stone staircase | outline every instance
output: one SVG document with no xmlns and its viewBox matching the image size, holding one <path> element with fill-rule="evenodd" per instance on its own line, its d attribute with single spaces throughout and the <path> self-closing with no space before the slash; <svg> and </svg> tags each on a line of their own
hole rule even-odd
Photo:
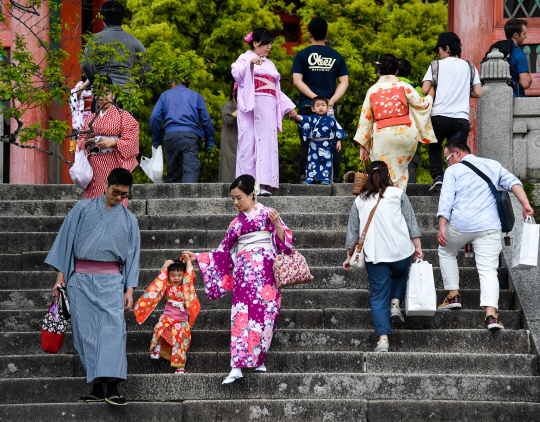
<svg viewBox="0 0 540 422">
<path fill-rule="evenodd" d="M 81 191 L 70 185 L 0 185 L 0 421 L 126 420 L 233 421 L 532 421 L 540 421 L 540 379 L 538 375 L 538 357 L 510 284 L 506 267 L 498 269 L 501 283 L 500 317 L 507 330 L 489 333 L 484 327 L 483 312 L 479 307 L 479 283 L 474 260 L 459 257 L 464 310 L 437 313 L 433 318 L 411 317 L 392 334 L 390 354 L 373 354 L 376 341 L 369 308 L 369 290 L 366 276 L 342 270 L 346 227 L 352 202 L 351 185 L 319 186 L 283 185 L 276 196 L 259 201 L 276 208 L 293 231 L 295 245 L 307 259 L 315 279 L 312 283 L 284 290 L 281 314 L 266 364 L 270 372 L 261 375 L 246 370 L 244 384 L 230 388 L 220 386 L 229 369 L 230 297 L 213 302 L 206 300 L 200 275 L 196 282 L 202 310 L 192 332 L 192 345 L 187 355 L 187 375 L 174 376 L 167 361 L 150 361 L 147 351 L 158 311 L 139 327 L 131 313 L 127 314 L 128 381 L 120 386 L 130 405 L 121 408 L 103 404 L 80 404 L 75 401 L 88 391 L 85 375 L 68 334 L 59 355 L 42 353 L 40 342 L 41 321 L 51 301 L 55 273 L 42 263 L 66 214 L 81 196 Z M 181 250 L 206 251 L 217 247 L 236 210 L 228 197 L 228 186 L 219 184 L 190 185 L 135 185 L 129 207 L 139 218 L 142 241 L 140 287 L 134 295 L 136 299 L 154 278 L 165 258 L 178 257 Z M 427 260 L 434 265 L 439 302 L 444 295 L 436 248 L 436 212 L 438 197 L 428 195 L 428 185 L 410 185 L 408 192 L 422 230 L 422 242 Z"/>
</svg>

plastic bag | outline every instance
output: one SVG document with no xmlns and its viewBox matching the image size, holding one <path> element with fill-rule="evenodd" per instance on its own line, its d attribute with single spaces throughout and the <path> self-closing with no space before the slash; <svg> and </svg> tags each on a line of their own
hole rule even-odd
<svg viewBox="0 0 540 422">
<path fill-rule="evenodd" d="M 531 216 L 527 216 L 524 225 L 514 228 L 514 240 L 512 258 L 512 268 L 526 270 L 534 268 L 537 266 L 540 231 L 540 225 L 537 225 Z"/>
<path fill-rule="evenodd" d="M 433 316 L 437 310 L 437 301 L 435 285 L 432 266 L 429 262 L 418 259 L 411 265 L 409 277 L 407 284 L 405 303 L 406 316 Z"/>
<path fill-rule="evenodd" d="M 93 176 L 93 170 L 88 160 L 86 149 L 81 150 L 77 150 L 75 154 L 75 163 L 69 170 L 70 175 L 75 185 L 83 189 L 87 189 L 86 188 L 92 180 Z"/>
<path fill-rule="evenodd" d="M 164 169 L 163 158 L 163 154 L 161 145 L 156 148 L 152 147 L 152 158 L 145 157 L 141 157 L 140 165 L 143 170 L 147 176 L 151 179 L 153 183 L 163 183 L 163 173 Z"/>
</svg>

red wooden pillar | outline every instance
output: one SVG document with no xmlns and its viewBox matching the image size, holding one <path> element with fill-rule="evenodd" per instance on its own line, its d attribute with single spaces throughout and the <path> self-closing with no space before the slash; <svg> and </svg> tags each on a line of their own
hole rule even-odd
<svg viewBox="0 0 540 422">
<path fill-rule="evenodd" d="M 10 183 L 23 184 L 48 184 L 48 175 L 49 155 L 35 150 L 27 149 L 23 149 L 14 145 L 10 145 Z M 24 36 L 27 42 L 28 50 L 33 53 L 37 63 L 44 62 L 44 50 L 38 47 L 38 43 L 34 36 L 30 34 L 26 27 L 21 24 L 13 17 L 11 19 L 11 49 L 15 50 L 15 34 L 19 34 Z M 48 15 L 48 1 L 44 1 L 38 10 L 39 16 L 25 14 L 26 25 L 39 33 L 40 37 L 48 41 L 49 33 L 49 18 L 42 19 Z M 24 125 L 40 123 L 46 128 L 48 124 L 48 107 L 42 107 L 28 110 L 24 116 Z M 32 144 L 48 151 L 48 144 L 38 139 Z M 16 128 L 16 124 L 13 120 L 10 125 L 12 133 Z M 12 14 L 20 16 L 21 12 L 14 8 Z"/>
<path fill-rule="evenodd" d="M 494 12 L 494 5 L 493 0 L 449 0 L 449 31 L 455 32 L 460 38 L 462 43 L 462 54 L 460 58 L 471 61 L 480 71 L 480 62 L 491 45 L 493 40 Z M 477 148 L 477 133 L 476 129 L 477 115 L 477 99 L 471 99 L 471 111 L 470 115 L 471 127 L 471 131 L 468 140 L 468 144 L 474 154 L 476 154 Z"/>
<path fill-rule="evenodd" d="M 99 13 L 101 6 L 108 0 L 93 0 L 93 32 L 96 33 L 101 32 L 105 27 L 105 25 L 102 19 L 96 19 L 96 15 Z"/>
<path fill-rule="evenodd" d="M 82 0 L 71 0 L 62 3 L 62 7 L 60 10 L 60 18 L 64 24 L 67 24 L 70 29 L 63 31 L 63 39 L 68 41 L 62 41 L 62 48 L 69 53 L 69 57 L 64 60 L 63 68 L 63 72 L 67 77 L 67 83 L 72 89 L 80 79 L 81 75 L 81 69 L 79 61 L 79 54 L 81 49 L 82 25 L 80 25 L 82 14 Z M 73 183 L 69 172 L 70 166 L 63 162 L 62 169 L 62 183 L 67 184 Z M 74 162 L 74 155 L 71 155 L 69 151 L 71 138 L 66 138 L 63 147 L 63 156 L 68 160 Z M 71 127 L 72 122 L 69 108 L 69 104 L 65 102 L 62 107 L 66 116 L 67 124 Z"/>
</svg>

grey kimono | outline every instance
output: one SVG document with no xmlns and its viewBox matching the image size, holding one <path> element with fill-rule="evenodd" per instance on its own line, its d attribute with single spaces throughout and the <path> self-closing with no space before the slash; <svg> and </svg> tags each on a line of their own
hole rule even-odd
<svg viewBox="0 0 540 422">
<path fill-rule="evenodd" d="M 140 248 L 140 234 L 137 220 L 133 214 L 120 204 L 108 209 L 103 195 L 99 197 L 78 202 L 67 216 L 45 261 L 49 265 L 55 269 L 64 273 L 70 303 L 73 338 L 73 342 L 87 373 L 87 381 L 92 382 L 95 378 L 106 377 L 115 377 L 123 381 L 127 376 L 126 341 L 126 326 L 124 316 L 124 292 L 127 287 L 138 287 Z M 121 274 L 86 274 L 74 272 L 74 259 L 107 262 L 118 262 L 122 267 Z"/>
</svg>

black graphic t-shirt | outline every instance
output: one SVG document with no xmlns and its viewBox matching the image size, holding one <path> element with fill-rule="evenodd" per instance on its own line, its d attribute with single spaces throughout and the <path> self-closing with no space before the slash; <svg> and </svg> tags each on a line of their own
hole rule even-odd
<svg viewBox="0 0 540 422">
<path fill-rule="evenodd" d="M 303 81 L 316 95 L 323 95 L 329 99 L 333 96 L 336 88 L 336 79 L 342 76 L 349 75 L 349 73 L 343 56 L 330 47 L 321 45 L 313 45 L 296 54 L 292 68 L 291 73 L 298 73 L 303 75 Z M 300 93 L 300 101 L 299 108 L 310 105 L 311 100 L 302 93 Z"/>
</svg>

